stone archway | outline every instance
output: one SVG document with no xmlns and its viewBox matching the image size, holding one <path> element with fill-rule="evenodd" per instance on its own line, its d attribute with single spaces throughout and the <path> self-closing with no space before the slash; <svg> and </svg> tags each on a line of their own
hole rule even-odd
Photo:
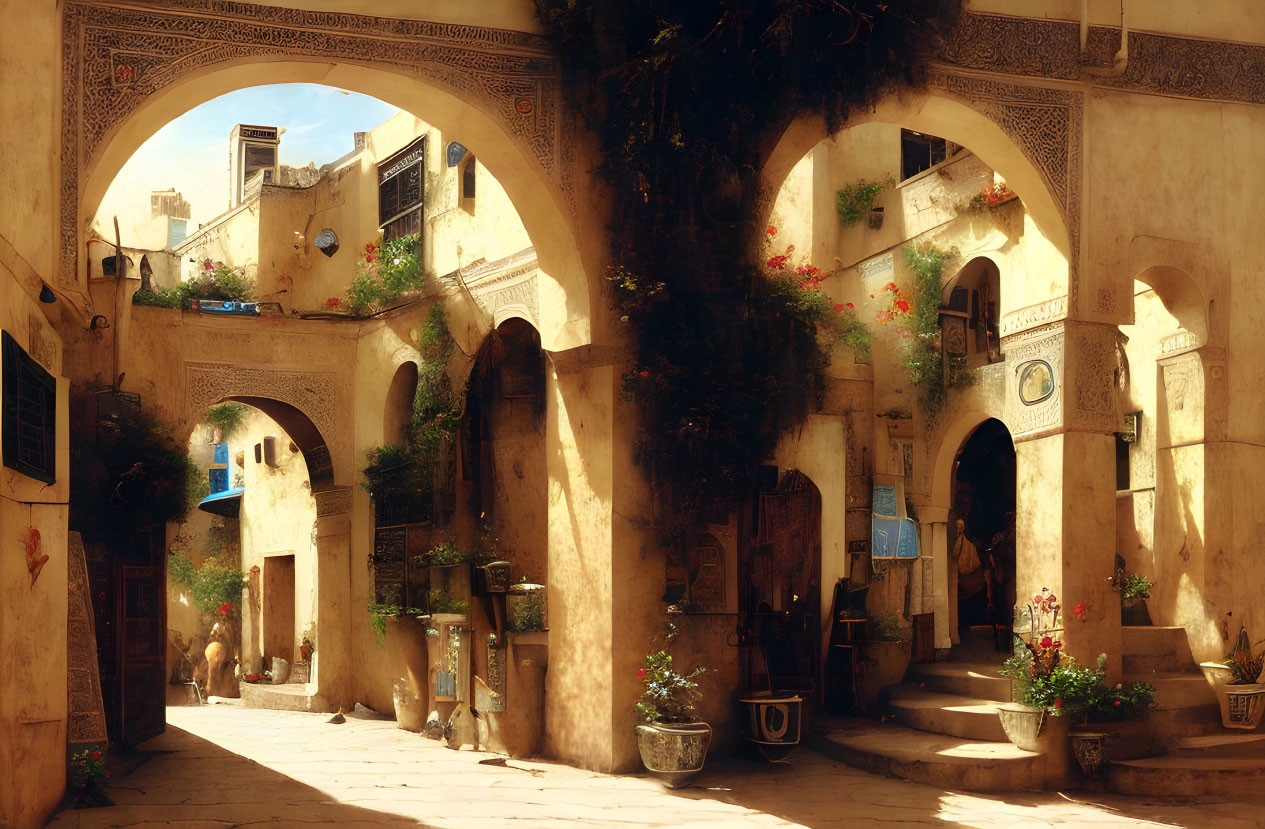
<svg viewBox="0 0 1265 829">
<path fill-rule="evenodd" d="M 269 83 L 326 83 L 367 94 L 422 115 L 439 128 L 459 134 L 504 187 L 523 221 L 539 256 L 541 327 L 547 349 L 560 350 L 589 342 L 590 293 L 575 230 L 577 211 L 571 133 L 562 105 L 558 63 L 539 35 L 494 28 L 246 5 L 220 0 L 172 0 L 139 9 L 70 0 L 64 11 L 61 227 L 63 237 L 58 287 L 65 292 L 83 291 L 77 258 L 79 240 L 108 184 L 128 156 L 161 125 L 199 103 L 235 89 Z"/>
</svg>

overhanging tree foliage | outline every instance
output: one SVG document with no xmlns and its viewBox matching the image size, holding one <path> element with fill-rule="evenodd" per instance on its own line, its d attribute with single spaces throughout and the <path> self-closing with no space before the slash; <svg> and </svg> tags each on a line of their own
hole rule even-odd
<svg viewBox="0 0 1265 829">
<path fill-rule="evenodd" d="M 821 337 L 821 303 L 802 301 L 795 288 L 767 276 L 760 266 L 762 204 L 775 194 L 760 193 L 760 170 L 788 125 L 800 114 L 820 113 L 833 133 L 852 110 L 872 103 L 891 85 L 918 82 L 923 59 L 941 27 L 957 13 L 958 2 L 845 0 L 719 0 L 682 3 L 671 0 L 537 0 L 538 15 L 561 51 L 568 91 L 599 141 L 604 161 L 598 172 L 608 182 L 613 202 L 609 277 L 615 309 L 637 336 L 637 364 L 624 380 L 641 413 L 640 459 L 649 466 L 660 504 L 670 507 L 658 519 L 666 536 L 690 525 L 696 509 L 707 499 L 729 496 L 749 485 L 754 468 L 769 456 L 781 432 L 802 420 L 824 391 L 831 339 Z"/>
</svg>

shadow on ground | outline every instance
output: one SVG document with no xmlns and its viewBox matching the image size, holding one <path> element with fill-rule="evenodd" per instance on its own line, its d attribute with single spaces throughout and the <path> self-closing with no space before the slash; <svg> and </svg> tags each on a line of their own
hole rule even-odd
<svg viewBox="0 0 1265 829">
<path fill-rule="evenodd" d="M 102 827 L 170 824 L 180 821 L 202 826 L 291 825 L 298 823 L 327 823 L 345 827 L 422 827 L 426 825 L 413 819 L 340 803 L 325 793 L 169 724 L 165 733 L 141 745 L 136 754 L 144 761 L 123 776 L 111 782 L 107 793 L 116 805 L 100 808 L 62 811 L 49 823 L 49 827 Z"/>
</svg>

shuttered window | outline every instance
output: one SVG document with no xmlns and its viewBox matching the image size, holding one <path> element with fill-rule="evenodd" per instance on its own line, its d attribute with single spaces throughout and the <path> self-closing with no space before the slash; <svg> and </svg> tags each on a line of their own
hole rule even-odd
<svg viewBox="0 0 1265 829">
<path fill-rule="evenodd" d="M 0 438 L 4 466 L 46 483 L 53 483 L 55 478 L 56 382 L 52 375 L 36 362 L 7 331 L 0 334 L 0 361 L 2 365 L 2 410 L 0 414 Z"/>
<path fill-rule="evenodd" d="M 425 138 L 420 138 L 380 164 L 378 168 L 379 190 L 379 222 L 385 242 L 406 235 L 420 233 L 424 188 Z"/>
</svg>

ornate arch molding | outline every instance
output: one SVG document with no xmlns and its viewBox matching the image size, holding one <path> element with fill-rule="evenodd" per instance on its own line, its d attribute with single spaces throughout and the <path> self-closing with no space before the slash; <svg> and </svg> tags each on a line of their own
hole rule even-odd
<svg viewBox="0 0 1265 829">
<path fill-rule="evenodd" d="M 320 434 L 307 440 L 296 439 L 302 446 L 312 480 L 331 478 L 337 472 L 340 478 L 349 474 L 351 468 L 350 425 L 339 413 L 350 411 L 335 372 L 318 369 L 289 369 L 216 363 L 186 362 L 184 368 L 185 415 L 191 420 L 210 406 L 229 398 L 255 398 L 278 401 L 296 410 L 307 418 Z"/>
<path fill-rule="evenodd" d="M 60 284 L 74 289 L 78 282 L 75 266 L 78 243 L 79 176 L 90 166 L 110 132 L 136 110 L 147 96 L 189 73 L 223 62 L 245 58 L 344 61 L 362 63 L 402 71 L 441 85 L 493 116 L 520 143 L 575 210 L 573 184 L 565 155 L 559 66 L 546 41 L 538 35 L 501 29 L 264 6 L 221 0 L 160 0 L 148 2 L 66 0 L 63 22 L 63 81 Z"/>
<path fill-rule="evenodd" d="M 1062 215 L 1069 238 L 1069 306 L 1073 313 L 1078 307 L 1078 267 L 1081 199 L 1083 95 L 1078 91 L 1017 83 L 991 77 L 960 73 L 941 67 L 929 72 L 927 86 L 938 93 L 958 100 L 997 124 L 1031 162 L 1054 198 Z"/>
</svg>

